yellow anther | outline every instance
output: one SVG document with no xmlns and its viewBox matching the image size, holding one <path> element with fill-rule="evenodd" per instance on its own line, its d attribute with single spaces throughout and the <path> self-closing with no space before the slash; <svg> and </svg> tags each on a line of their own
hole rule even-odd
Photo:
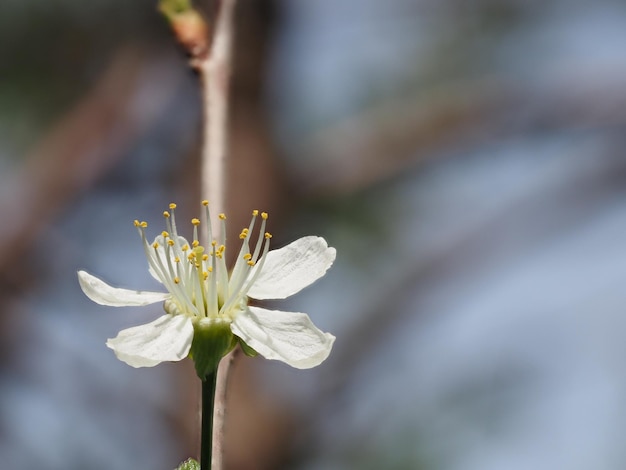
<svg viewBox="0 0 626 470">
<path fill-rule="evenodd" d="M 223 213 L 221 213 L 217 216 L 222 220 L 226 220 L 226 215 Z"/>
<path fill-rule="evenodd" d="M 247 262 L 248 265 L 252 267 L 253 266 L 255 265 L 255 262 L 251 260 Z"/>
<path fill-rule="evenodd" d="M 243 258 L 243 259 L 248 260 L 252 259 L 252 255 L 249 253 L 248 253 L 244 255 Z"/>
<path fill-rule="evenodd" d="M 177 205 L 174 203 L 170 203 L 169 205 L 169 209 L 173 210 L 176 209 Z"/>
<path fill-rule="evenodd" d="M 192 225 L 196 226 L 200 225 L 200 220 L 196 218 L 193 218 L 191 221 Z"/>
<path fill-rule="evenodd" d="M 211 244 L 214 248 L 217 244 L 217 241 L 213 240 L 211 243 Z"/>
<path fill-rule="evenodd" d="M 169 218 L 170 217 L 170 213 L 168 211 L 164 211 L 163 214 L 163 215 L 165 218 Z"/>
<path fill-rule="evenodd" d="M 183 252 L 189 250 L 189 246 L 188 244 L 184 244 L 181 248 L 181 249 Z"/>
<path fill-rule="evenodd" d="M 249 230 L 247 228 L 243 228 L 239 236 L 240 239 L 244 239 L 248 236 L 249 232 Z"/>
<path fill-rule="evenodd" d="M 176 284 L 179 284 L 180 282 L 180 278 L 176 277 L 173 279 Z"/>
<path fill-rule="evenodd" d="M 158 242 L 154 242 L 152 246 L 156 249 L 160 246 Z"/>
<path fill-rule="evenodd" d="M 209 255 L 207 254 L 203 254 L 202 257 L 203 260 L 206 261 L 209 259 Z"/>
<path fill-rule="evenodd" d="M 165 238 L 169 237 L 169 233 L 167 231 L 163 231 L 161 235 Z"/>
<path fill-rule="evenodd" d="M 207 200 L 203 200 L 202 203 L 203 206 L 207 206 L 209 205 L 209 201 Z"/>
<path fill-rule="evenodd" d="M 140 220 L 135 219 L 133 223 L 135 227 L 139 227 L 141 225 L 139 221 Z"/>
<path fill-rule="evenodd" d="M 266 212 L 262 212 L 261 215 L 262 218 L 266 220 L 268 217 L 268 213 Z"/>
<path fill-rule="evenodd" d="M 176 256 L 174 259 L 175 262 L 178 263 L 180 262 L 180 257 Z"/>
<path fill-rule="evenodd" d="M 195 254 L 192 252 L 187 255 L 187 259 L 191 261 L 195 258 Z"/>
<path fill-rule="evenodd" d="M 259 212 L 258 210 L 253 210 L 252 213 L 253 217 L 254 217 L 258 216 Z"/>
<path fill-rule="evenodd" d="M 209 273 L 213 272 L 213 267 L 211 266 L 210 265 L 207 269 Z"/>
<path fill-rule="evenodd" d="M 204 271 L 203 274 L 204 280 L 206 280 L 208 278 L 209 274 L 208 272 Z"/>
<path fill-rule="evenodd" d="M 175 244 L 176 243 L 172 240 L 171 239 L 167 240 L 168 245 L 170 246 L 174 246 Z"/>
<path fill-rule="evenodd" d="M 197 240 L 193 240 L 192 245 L 194 248 L 199 246 L 199 241 Z"/>
<path fill-rule="evenodd" d="M 272 238 L 272 234 L 268 232 L 266 232 L 264 236 L 265 236 L 265 239 L 270 239 Z"/>
<path fill-rule="evenodd" d="M 143 228 L 147 228 L 148 226 L 147 222 L 143 221 L 141 222 L 140 223 L 140 227 Z"/>
</svg>

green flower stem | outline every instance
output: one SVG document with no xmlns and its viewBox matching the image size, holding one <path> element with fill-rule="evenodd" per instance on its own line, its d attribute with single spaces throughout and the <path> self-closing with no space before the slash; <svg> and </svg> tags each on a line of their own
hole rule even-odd
<svg viewBox="0 0 626 470">
<path fill-rule="evenodd" d="M 202 413 L 201 436 L 201 447 L 200 470 L 211 470 L 212 458 L 213 422 L 216 386 L 217 380 L 217 366 L 212 372 L 207 374 L 202 382 Z"/>
</svg>

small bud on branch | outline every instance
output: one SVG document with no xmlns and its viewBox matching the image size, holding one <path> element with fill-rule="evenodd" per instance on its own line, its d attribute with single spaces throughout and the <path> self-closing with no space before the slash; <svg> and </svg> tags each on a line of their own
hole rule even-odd
<svg viewBox="0 0 626 470">
<path fill-rule="evenodd" d="M 189 0 L 161 0 L 159 3 L 159 10 L 167 19 L 172 29 L 177 40 L 184 48 L 191 58 L 196 59 L 200 59 L 207 55 L 210 47 L 209 36 L 209 26 L 207 22 L 203 17 L 191 4 Z"/>
</svg>

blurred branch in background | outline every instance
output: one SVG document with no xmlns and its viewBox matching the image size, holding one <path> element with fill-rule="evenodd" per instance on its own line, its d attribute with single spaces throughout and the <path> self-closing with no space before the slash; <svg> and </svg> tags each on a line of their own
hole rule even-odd
<svg viewBox="0 0 626 470">
<path fill-rule="evenodd" d="M 42 231 L 66 206 L 69 201 L 80 196 L 108 171 L 115 167 L 129 151 L 142 133 L 146 131 L 162 113 L 165 106 L 172 98 L 177 82 L 183 74 L 172 67 L 164 67 L 162 60 L 148 55 L 140 46 L 127 45 L 120 49 L 96 83 L 79 102 L 53 125 L 19 166 L 10 174 L 2 175 L 0 198 L 0 213 L 10 222 L 0 225 L 0 272 L 4 279 L 3 285 L 17 286 L 22 280 L 28 266 L 17 262 L 40 235 Z"/>
<path fill-rule="evenodd" d="M 599 127 L 623 126 L 626 122 L 626 98 L 618 84 L 612 84 L 601 89 L 562 89 L 543 97 L 511 81 L 483 80 L 457 83 L 452 86 L 404 97 L 400 100 L 391 99 L 362 113 L 334 123 L 332 127 L 319 129 L 302 144 L 307 171 L 300 187 L 310 197 L 349 194 L 389 180 L 431 159 L 491 141 L 538 130 L 592 129 Z M 330 165 L 334 171 L 327 171 Z"/>
</svg>

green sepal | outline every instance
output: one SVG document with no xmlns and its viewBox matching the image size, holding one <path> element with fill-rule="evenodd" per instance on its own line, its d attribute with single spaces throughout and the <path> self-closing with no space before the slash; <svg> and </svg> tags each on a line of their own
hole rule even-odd
<svg viewBox="0 0 626 470">
<path fill-rule="evenodd" d="M 196 371 L 200 379 L 204 381 L 207 376 L 217 370 L 218 365 L 221 359 L 233 349 L 236 344 L 236 339 L 230 329 L 230 324 L 224 321 L 204 318 L 194 323 L 194 335 L 189 354 L 189 357 L 193 359 Z"/>
<path fill-rule="evenodd" d="M 251 357 L 256 357 L 258 354 L 258 352 L 248 345 L 242 340 L 239 337 L 239 343 L 245 355 Z"/>
<path fill-rule="evenodd" d="M 180 466 L 175 470 L 200 470 L 200 464 L 195 460 L 190 458 L 184 462 L 180 464 Z"/>
</svg>

